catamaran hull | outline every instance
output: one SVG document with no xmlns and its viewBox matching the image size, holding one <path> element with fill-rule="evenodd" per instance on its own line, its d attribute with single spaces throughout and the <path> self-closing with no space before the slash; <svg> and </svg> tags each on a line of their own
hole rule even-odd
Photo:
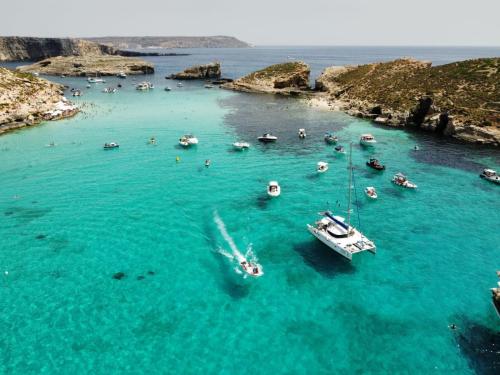
<svg viewBox="0 0 500 375">
<path fill-rule="evenodd" d="M 318 230 L 312 226 L 308 224 L 307 227 L 309 232 L 313 235 L 324 244 L 339 254 L 351 261 L 352 259 L 352 254 L 344 249 L 329 241 L 324 237 L 320 234 Z"/>
</svg>

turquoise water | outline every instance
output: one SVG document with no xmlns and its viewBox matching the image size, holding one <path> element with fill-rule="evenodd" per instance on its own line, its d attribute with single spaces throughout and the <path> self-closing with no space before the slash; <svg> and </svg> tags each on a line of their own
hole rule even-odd
<svg viewBox="0 0 500 375">
<path fill-rule="evenodd" d="M 498 321 L 490 302 L 489 288 L 495 286 L 499 255 L 499 187 L 477 178 L 483 165 L 500 169 L 499 151 L 459 145 L 427 135 L 382 128 L 339 113 L 321 112 L 295 100 L 203 89 L 203 83 L 187 83 L 184 88 L 164 93 L 162 77 L 156 77 L 157 89 L 151 92 L 135 92 L 131 80 L 121 81 L 126 87 L 116 94 L 104 94 L 94 87 L 78 100 L 84 111 L 73 119 L 49 123 L 0 137 L 0 344 L 0 373 L 244 373 L 252 371 L 264 374 L 397 373 L 495 373 L 491 358 L 475 350 L 497 338 Z M 314 239 L 304 227 L 316 219 L 316 212 L 328 207 L 345 211 L 347 181 L 346 158 L 337 156 L 321 139 L 326 130 L 335 130 L 344 146 L 353 141 L 353 159 L 362 231 L 377 244 L 377 254 L 359 253 L 350 264 Z M 243 278 L 223 253 L 232 250 L 213 219 L 218 214 L 241 253 L 252 248 L 266 274 L 258 279 Z M 403 191 L 389 183 L 393 173 L 404 172 L 420 187 L 417 191 Z M 177 147 L 178 136 L 191 131 L 201 140 L 196 148 L 185 150 Z M 372 151 L 359 148 L 357 141 L 363 132 L 372 132 L 380 143 Z M 273 201 L 266 198 L 266 182 L 278 179 L 283 194 Z M 370 170 L 363 163 L 374 154 L 388 166 L 383 174 Z M 255 138 L 269 129 L 280 138 L 275 145 L 259 145 Z M 249 152 L 233 152 L 230 144 L 239 138 L 253 143 Z M 379 200 L 370 202 L 362 193 L 364 186 L 376 186 Z M 330 171 L 319 177 L 314 170 L 319 160 L 330 162 Z M 103 142 L 119 141 L 120 150 L 103 151 Z M 306 127 L 309 138 L 299 141 L 296 129 Z M 82 86 L 84 81 L 67 79 L 68 86 Z M 159 140 L 156 146 L 146 144 L 151 135 Z M 121 280 L 112 278 L 118 271 L 126 274 Z M 460 327 L 454 332 L 447 327 L 453 322 Z M 205 158 L 213 161 L 209 169 L 204 167 Z M 422 151 L 411 151 L 416 143 Z M 57 147 L 45 147 L 53 140 Z"/>
</svg>

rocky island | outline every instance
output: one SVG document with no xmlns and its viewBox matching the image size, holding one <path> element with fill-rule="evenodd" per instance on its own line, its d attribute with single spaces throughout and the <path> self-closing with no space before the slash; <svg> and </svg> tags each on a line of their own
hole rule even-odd
<svg viewBox="0 0 500 375">
<path fill-rule="evenodd" d="M 4 68 L 0 68 L 0 134 L 27 126 L 35 125 L 45 120 L 54 120 L 72 116 L 78 112 L 78 109 L 63 97 L 63 86 L 34 76 L 30 74 L 13 71 Z"/>
<path fill-rule="evenodd" d="M 182 72 L 170 75 L 165 78 L 169 79 L 184 80 L 209 79 L 219 79 L 221 76 L 221 68 L 220 63 L 216 62 L 202 65 L 196 65 L 186 69 Z"/>
<path fill-rule="evenodd" d="M 21 72 L 37 73 L 51 75 L 84 76 L 106 76 L 115 75 L 123 71 L 126 75 L 149 74 L 155 73 L 153 64 L 137 58 L 117 56 L 87 55 L 85 56 L 61 56 L 45 59 L 34 64 L 18 67 L 17 70 Z"/>
<path fill-rule="evenodd" d="M 238 91 L 261 93 L 266 93 L 297 96 L 310 92 L 309 81 L 310 69 L 308 65 L 300 61 L 298 62 L 289 62 L 281 64 L 276 64 L 250 74 L 246 76 L 225 84 L 221 87 Z"/>
<path fill-rule="evenodd" d="M 304 62 L 289 62 L 271 66 L 224 85 L 224 88 L 240 91 L 279 94 L 307 97 L 325 103 L 328 108 L 343 111 L 355 116 L 371 119 L 377 123 L 390 126 L 418 128 L 469 142 L 500 146 L 500 58 L 485 58 L 460 62 L 434 67 L 430 63 L 409 59 L 401 59 L 390 62 L 369 64 L 359 66 L 333 67 L 327 68 L 315 82 L 315 93 L 311 93 L 309 86 L 309 68 Z"/>
</svg>

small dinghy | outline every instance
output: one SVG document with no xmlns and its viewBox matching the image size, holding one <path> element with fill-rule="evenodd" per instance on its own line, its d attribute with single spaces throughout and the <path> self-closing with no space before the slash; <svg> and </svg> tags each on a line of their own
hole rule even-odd
<svg viewBox="0 0 500 375">
<path fill-rule="evenodd" d="M 264 274 L 261 265 L 245 260 L 244 260 L 240 262 L 240 266 L 244 272 L 251 276 L 255 277 L 259 277 L 263 275 Z"/>
<path fill-rule="evenodd" d="M 281 189 L 277 181 L 270 181 L 268 185 L 267 192 L 269 196 L 273 197 L 277 197 L 280 195 L 281 191 Z"/>
<path fill-rule="evenodd" d="M 378 197 L 377 193 L 374 187 L 366 187 L 365 189 L 365 193 L 367 196 L 368 197 L 372 199 L 377 199 Z"/>
<path fill-rule="evenodd" d="M 329 167 L 328 163 L 320 161 L 320 162 L 317 163 L 317 172 L 319 173 L 323 173 L 327 171 Z"/>
<path fill-rule="evenodd" d="M 340 154 L 344 154 L 346 153 L 344 147 L 340 145 L 338 147 L 337 145 L 334 149 L 336 153 Z"/>
<path fill-rule="evenodd" d="M 380 163 L 379 160 L 378 160 L 374 158 L 370 158 L 370 160 L 366 162 L 366 165 L 374 169 L 379 171 L 384 170 L 385 170 L 385 166 Z"/>
<path fill-rule="evenodd" d="M 481 172 L 480 177 L 494 183 L 499 184 L 500 184 L 500 176 L 494 170 L 490 169 L 484 169 L 482 173 Z"/>
<path fill-rule="evenodd" d="M 250 144 L 246 142 L 240 141 L 236 142 L 234 142 L 233 145 L 234 149 L 239 150 L 244 150 L 249 148 L 250 146 Z"/>
<path fill-rule="evenodd" d="M 328 144 L 336 144 L 338 141 L 338 137 L 336 136 L 332 133 L 326 133 L 324 137 L 325 142 Z"/>
<path fill-rule="evenodd" d="M 189 134 L 182 136 L 179 140 L 179 144 L 184 147 L 188 147 L 193 145 L 197 145 L 198 144 L 198 140 L 195 136 L 191 134 Z"/>
<path fill-rule="evenodd" d="M 373 135 L 369 134 L 362 134 L 360 140 L 360 144 L 363 146 L 373 146 L 377 143 Z"/>
<path fill-rule="evenodd" d="M 305 129 L 302 128 L 298 130 L 298 132 L 299 138 L 304 139 L 305 139 L 307 135 L 306 136 L 306 132 Z"/>
<path fill-rule="evenodd" d="M 392 182 L 395 184 L 402 187 L 410 189 L 416 189 L 417 187 L 417 185 L 409 181 L 405 175 L 401 173 L 398 173 L 393 177 Z"/>
<path fill-rule="evenodd" d="M 258 141 L 265 143 L 270 143 L 275 142 L 277 141 L 277 137 L 272 135 L 273 134 L 266 133 L 259 137 L 258 136 Z"/>
<path fill-rule="evenodd" d="M 105 149 L 112 149 L 119 148 L 119 144 L 115 142 L 111 142 L 109 143 L 105 143 L 103 147 Z"/>
</svg>

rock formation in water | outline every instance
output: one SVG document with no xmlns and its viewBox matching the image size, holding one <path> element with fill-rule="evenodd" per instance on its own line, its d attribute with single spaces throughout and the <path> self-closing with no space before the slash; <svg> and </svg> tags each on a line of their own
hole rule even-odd
<svg viewBox="0 0 500 375">
<path fill-rule="evenodd" d="M 128 57 L 116 56 L 107 56 L 89 55 L 87 56 L 77 56 L 55 57 L 46 59 L 30 65 L 22 66 L 17 68 L 18 71 L 51 75 L 56 75 L 79 76 L 88 77 L 116 75 L 122 71 L 128 75 L 147 74 L 155 73 L 153 64 L 140 59 Z"/>
<path fill-rule="evenodd" d="M 78 109 L 65 99 L 63 95 L 63 86 L 34 76 L 30 74 L 13 71 L 4 68 L 0 68 L 0 134 L 23 127 L 35 125 L 44 120 L 54 120 L 71 116 L 77 113 Z"/>
<path fill-rule="evenodd" d="M 251 45 L 236 38 L 228 36 L 216 36 L 194 37 L 181 37 L 183 36 L 164 37 L 160 36 L 154 37 L 143 36 L 145 37 L 105 37 L 85 38 L 85 39 L 122 49 L 162 48 L 242 48 L 251 47 Z"/>
<path fill-rule="evenodd" d="M 280 94 L 285 95 L 296 95 L 305 94 L 309 89 L 309 81 L 310 69 L 308 65 L 303 62 L 297 61 L 273 65 L 223 85 L 224 88 L 230 89 L 238 91 L 264 93 Z"/>
<path fill-rule="evenodd" d="M 316 81 L 316 89 L 325 92 L 333 106 L 356 116 L 374 119 L 377 123 L 395 126 L 411 126 L 428 130 L 469 142 L 488 144 L 500 146 L 500 57 L 464 61 L 433 67 L 430 63 L 407 59 L 357 66 L 327 68 Z"/>
<path fill-rule="evenodd" d="M 128 51 L 124 51 L 105 45 L 81 39 L 57 38 L 10 37 L 0 37 L 0 61 L 16 61 L 29 60 L 36 61 L 52 57 L 61 56 L 76 56 L 99 55 L 115 55 L 131 57 L 144 56 L 167 56 L 186 55 L 184 54 L 149 52 Z"/>
<path fill-rule="evenodd" d="M 196 65 L 189 68 L 179 73 L 173 74 L 166 78 L 181 80 L 209 79 L 219 79 L 221 76 L 221 68 L 220 63 L 216 62 L 202 65 Z"/>
</svg>

